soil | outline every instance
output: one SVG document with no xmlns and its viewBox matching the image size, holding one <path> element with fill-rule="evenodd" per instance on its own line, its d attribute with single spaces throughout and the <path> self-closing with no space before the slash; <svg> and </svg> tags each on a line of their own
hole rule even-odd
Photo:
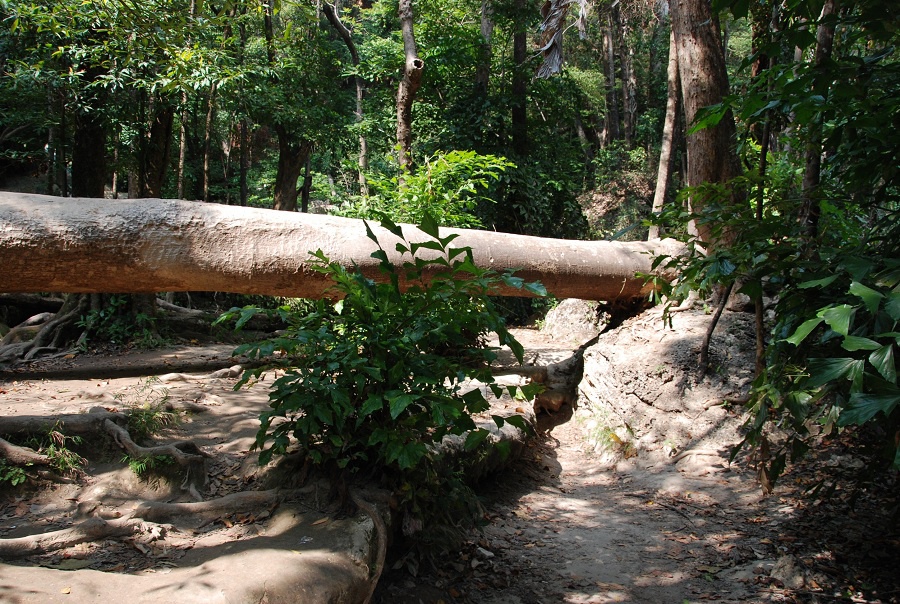
<svg viewBox="0 0 900 604">
<path fill-rule="evenodd" d="M 520 604 L 636 602 L 900 602 L 900 575 L 896 571 L 900 540 L 896 519 L 896 475 L 862 490 L 840 490 L 824 503 L 803 497 L 803 489 L 819 480 L 824 466 L 853 474 L 861 462 L 840 438 L 828 443 L 817 458 L 793 467 L 770 495 L 759 489 L 751 459 L 743 453 L 729 464 L 730 449 L 741 439 L 742 408 L 726 402 L 747 392 L 753 364 L 751 317 L 726 311 L 712 346 L 712 375 L 696 378 L 696 348 L 710 318 L 701 311 L 679 313 L 668 328 L 653 309 L 605 334 L 584 353 L 585 370 L 577 406 L 541 420 L 542 433 L 530 442 L 522 459 L 481 484 L 485 526 L 460 553 L 419 567 L 413 576 L 409 566 L 391 559 L 372 601 L 384 604 L 453 603 Z M 0 380 L 0 409 L 4 414 L 29 415 L 82 412 L 96 406 L 119 408 L 165 397 L 201 407 L 159 437 L 161 441 L 191 439 L 210 455 L 210 481 L 201 494 L 205 499 L 260 488 L 261 473 L 249 451 L 267 395 L 265 384 L 234 393 L 236 378 L 181 374 L 231 366 L 230 345 L 207 344 L 199 347 L 63 359 Z M 9 538 L 68 527 L 87 505 L 102 505 L 107 518 L 126 513 L 135 499 L 192 500 L 176 481 L 138 479 L 120 463 L 121 453 L 109 442 L 99 457 L 94 444 L 85 472 L 61 482 L 38 480 L 20 488 L 3 487 L 0 503 L 0 537 Z M 200 530 L 87 543 L 12 563 L 101 571 L 101 575 L 167 573 L 204 540 L 235 544 L 265 525 L 266 509 L 222 517 Z M 544 331 L 516 330 L 532 365 L 561 361 L 588 338 L 583 318 L 598 314 L 584 307 L 562 312 Z M 169 375 L 153 381 L 140 377 L 109 377 L 117 375 Z M 324 501 L 315 517 L 328 518 Z"/>
</svg>

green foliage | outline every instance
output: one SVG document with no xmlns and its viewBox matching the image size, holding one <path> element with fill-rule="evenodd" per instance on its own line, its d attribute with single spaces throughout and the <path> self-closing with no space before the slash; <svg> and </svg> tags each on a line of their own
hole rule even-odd
<svg viewBox="0 0 900 604">
<path fill-rule="evenodd" d="M 84 441 L 78 436 L 68 436 L 59 431 L 58 425 L 40 437 L 33 437 L 28 444 L 39 453 L 46 456 L 50 462 L 49 466 L 61 474 L 77 474 L 86 463 L 84 458 L 69 448 L 73 445 L 79 445 Z"/>
<path fill-rule="evenodd" d="M 158 387 L 157 378 L 149 378 L 140 383 L 130 392 L 119 397 L 120 401 L 127 407 L 127 427 L 129 434 L 135 442 L 143 442 L 166 428 L 177 424 L 179 419 L 178 413 L 165 409 L 168 402 L 168 390 Z"/>
<path fill-rule="evenodd" d="M 749 172 L 732 183 L 709 185 L 684 192 L 709 202 L 702 215 L 689 216 L 674 209 L 673 223 L 683 225 L 690 218 L 711 229 L 711 242 L 693 240 L 694 253 L 682 261 L 661 257 L 657 262 L 680 270 L 683 279 L 669 293 L 681 297 L 689 288 L 710 291 L 737 282 L 748 296 L 777 295 L 774 323 L 766 331 L 765 367 L 754 382 L 745 442 L 759 447 L 763 481 L 770 487 L 788 464 L 818 444 L 822 436 L 843 433 L 847 440 L 867 449 L 869 478 L 885 468 L 900 469 L 900 393 L 896 373 L 900 288 L 900 146 L 896 137 L 885 136 L 885 124 L 896 122 L 900 113 L 900 69 L 895 56 L 898 29 L 884 27 L 885 3 L 847 3 L 827 23 L 837 25 L 834 53 L 828 61 L 814 63 L 815 27 L 820 8 L 801 1 L 781 16 L 783 28 L 761 43 L 761 50 L 777 59 L 773 67 L 748 83 L 746 91 L 707 111 L 695 128 L 708 126 L 725 117 L 728 107 L 748 130 L 741 147 Z M 753 137 L 767 122 L 774 133 L 790 124 L 790 144 L 768 154 L 769 167 L 763 179 L 758 173 L 759 148 Z M 819 186 L 804 189 L 800 178 L 808 168 L 806 146 L 824 152 Z M 723 2 L 737 16 L 747 12 L 748 2 Z M 797 46 L 804 51 L 799 62 L 780 50 Z M 736 206 L 731 193 L 736 187 L 750 202 Z M 772 438 L 776 428 L 787 438 Z"/>
<path fill-rule="evenodd" d="M 464 483 L 460 464 L 439 460 L 434 447 L 446 436 L 467 434 L 466 449 L 475 451 L 489 433 L 476 425 L 474 417 L 490 410 L 482 389 L 464 390 L 464 380 L 477 380 L 498 397 L 506 391 L 493 383 L 489 365 L 496 357 L 495 350 L 478 345 L 482 337 L 492 332 L 521 359 L 524 350 L 509 332 L 486 293 L 501 283 L 541 295 L 541 285 L 527 284 L 509 274 L 498 275 L 475 266 L 470 249 L 451 247 L 455 235 L 440 237 L 436 221 L 426 214 L 420 228 L 430 239 L 415 242 L 390 220 L 381 224 L 399 239 L 395 248 L 404 258 L 401 266 L 394 265 L 368 225 L 368 236 L 380 246 L 373 256 L 379 260 L 385 282 L 375 282 L 328 259 L 321 251 L 313 253 L 312 268 L 332 280 L 335 303 L 320 300 L 310 314 L 290 316 L 291 326 L 286 334 L 262 343 L 240 347 L 235 353 L 253 356 L 283 355 L 286 372 L 271 385 L 270 410 L 263 413 L 256 444 L 263 464 L 296 448 L 313 464 L 337 472 L 345 479 L 359 472 L 374 472 L 399 498 L 408 535 L 438 544 L 437 532 L 473 522 L 474 498 Z M 525 429 L 523 417 L 492 417 L 498 426 L 508 423 Z M 231 316 L 248 316 L 254 309 L 232 309 Z M 256 370 L 245 373 L 242 385 L 261 372 Z M 400 284 L 401 274 L 412 285 L 404 292 Z"/>
<path fill-rule="evenodd" d="M 170 466 L 175 463 L 173 457 L 166 455 L 157 455 L 137 458 L 127 455 L 122 458 L 122 463 L 127 463 L 132 472 L 140 477 L 145 477 L 157 472 L 166 467 Z"/>
<path fill-rule="evenodd" d="M 84 330 L 85 341 L 118 343 L 119 344 L 132 343 L 142 348 L 154 348 L 164 343 L 156 329 L 156 317 L 140 312 L 133 312 L 131 295 L 114 294 L 104 297 L 103 302 L 99 308 L 91 309 L 77 321 L 76 325 Z"/>
<path fill-rule="evenodd" d="M 428 159 L 412 174 L 404 174 L 402 186 L 395 175 L 391 180 L 370 175 L 368 181 L 374 191 L 373 195 L 340 210 L 341 215 L 359 218 L 388 218 L 394 222 L 418 224 L 428 215 L 432 216 L 440 225 L 468 228 L 484 226 L 474 212 L 480 202 L 492 202 L 484 194 L 492 181 L 496 181 L 502 172 L 515 166 L 503 158 L 487 155 L 480 155 L 471 151 L 452 151 L 447 153 L 439 153 Z"/>
<path fill-rule="evenodd" d="M 4 459 L 0 459 L 0 484 L 4 483 L 8 483 L 13 486 L 17 486 L 25 482 L 27 478 L 27 475 L 22 467 L 10 464 Z"/>
</svg>

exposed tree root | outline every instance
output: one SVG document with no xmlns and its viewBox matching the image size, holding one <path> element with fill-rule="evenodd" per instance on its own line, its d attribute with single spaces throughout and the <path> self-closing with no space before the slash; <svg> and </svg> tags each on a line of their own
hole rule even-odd
<svg viewBox="0 0 900 604">
<path fill-rule="evenodd" d="M 29 448 L 15 445 L 0 437 L 0 458 L 3 458 L 16 465 L 50 465 L 50 459 L 46 456 L 40 454 Z"/>
<path fill-rule="evenodd" d="M 45 416 L 31 416 L 25 415 L 0 417 L 0 434 L 7 435 L 18 435 L 47 434 L 52 430 L 56 430 L 70 436 L 84 436 L 100 434 L 107 431 L 104 423 L 108 420 L 112 423 L 124 423 L 128 421 L 125 414 L 107 411 L 103 409 L 95 408 L 88 413 L 68 414 L 61 414 Z"/>
<path fill-rule="evenodd" d="M 50 416 L 14 416 L 0 417 L 0 435 L 15 435 L 45 434 L 55 430 L 69 436 L 89 436 L 101 434 L 109 435 L 130 457 L 140 459 L 161 456 L 169 456 L 185 469 L 185 476 L 181 486 L 183 490 L 189 491 L 196 499 L 200 499 L 199 490 L 205 487 L 208 481 L 206 462 L 210 456 L 191 441 L 184 441 L 147 447 L 136 444 L 124 426 L 128 417 L 122 413 L 111 412 L 101 408 L 95 408 L 85 414 L 62 414 Z M 0 439 L 0 456 L 17 465 L 27 464 L 48 465 L 43 456 Z"/>
<path fill-rule="evenodd" d="M 262 508 L 272 508 L 291 496 L 312 491 L 311 489 L 295 490 L 272 489 L 265 491 L 251 491 L 234 493 L 214 500 L 184 503 L 152 502 L 154 501 L 143 502 L 136 507 L 132 515 L 151 522 L 166 523 L 183 526 L 188 522 L 194 525 L 189 528 L 199 528 L 224 517 L 237 513 L 258 510 Z"/>
<path fill-rule="evenodd" d="M 66 548 L 83 542 L 94 541 L 106 538 L 130 535 L 140 530 L 142 521 L 128 518 L 113 520 L 105 520 L 98 517 L 94 517 L 67 529 L 23 537 L 7 539 L 0 539 L 0 558 L 7 560 L 32 555 L 37 555 L 60 549 Z"/>
<path fill-rule="evenodd" d="M 116 443 L 126 451 L 128 455 L 134 458 L 149 458 L 159 456 L 169 456 L 185 469 L 185 475 L 181 485 L 182 490 L 189 491 L 194 498 L 198 500 L 202 499 L 199 493 L 208 483 L 208 474 L 206 461 L 210 456 L 204 452 L 194 443 L 190 441 L 185 441 L 149 447 L 144 447 L 136 444 L 131 438 L 127 430 L 110 420 L 105 420 L 103 429 L 114 438 Z"/>
<path fill-rule="evenodd" d="M 712 336 L 720 318 L 731 295 L 734 285 L 734 281 L 727 286 L 726 290 L 722 294 L 716 311 L 711 320 L 701 346 L 699 358 L 699 366 L 696 380 L 701 380 L 705 377 L 709 366 L 709 352 Z"/>
<path fill-rule="evenodd" d="M 369 591 L 366 597 L 363 601 L 363 604 L 369 603 L 376 588 L 384 567 L 386 556 L 389 536 L 384 521 L 375 506 L 364 499 L 356 491 L 350 490 L 350 497 L 354 504 L 372 519 L 377 534 L 378 546 L 375 568 L 370 570 L 370 586 Z"/>
</svg>

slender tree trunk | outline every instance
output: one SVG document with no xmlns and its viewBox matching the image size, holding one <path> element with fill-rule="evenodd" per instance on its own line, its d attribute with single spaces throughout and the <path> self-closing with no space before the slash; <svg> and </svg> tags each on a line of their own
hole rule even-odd
<svg viewBox="0 0 900 604">
<path fill-rule="evenodd" d="M 615 37 L 616 31 L 613 25 L 612 10 L 607 15 L 607 26 L 604 31 L 603 38 L 603 44 L 606 51 L 606 59 L 604 63 L 607 95 L 606 93 L 606 126 L 604 143 L 608 144 L 621 138 L 619 108 L 617 89 L 616 84 Z"/>
<path fill-rule="evenodd" d="M 674 142 L 674 136 L 678 110 L 679 91 L 679 84 L 678 61 L 674 30 L 670 34 L 670 46 L 667 73 L 667 100 L 657 179 L 652 209 L 652 213 L 658 215 L 662 211 L 670 180 Z M 649 230 L 648 239 L 660 238 L 659 225 L 651 225 Z"/>
<path fill-rule="evenodd" d="M 215 102 L 217 87 L 216 82 L 213 82 L 211 86 L 208 99 L 206 117 L 204 135 L 203 162 L 203 198 L 204 202 L 210 202 L 210 195 L 209 191 L 210 179 L 210 163 L 212 132 L 214 123 L 215 111 Z"/>
<path fill-rule="evenodd" d="M 412 122 L 411 109 L 416 94 L 420 86 L 424 68 L 424 62 L 418 57 L 414 34 L 412 0 L 399 0 L 399 16 L 401 24 L 401 31 L 404 47 L 405 61 L 404 74 L 399 85 L 396 102 L 397 120 L 397 128 L 396 137 L 399 148 L 398 153 L 398 162 L 402 173 L 411 171 L 413 167 L 411 151 L 412 143 Z"/>
<path fill-rule="evenodd" d="M 821 212 L 819 193 L 822 152 L 822 126 L 821 122 L 811 123 L 805 150 L 805 168 L 802 183 L 802 194 L 801 221 L 809 238 L 814 240 L 818 235 L 818 225 Z M 817 42 L 814 62 L 817 68 L 830 59 L 834 40 L 834 27 L 830 23 L 821 22 L 817 30 Z M 826 0 L 820 16 L 820 22 L 835 13 L 837 9 L 837 0 Z"/>
<path fill-rule="evenodd" d="M 671 0 L 670 5 L 678 55 L 678 64 L 686 124 L 691 127 L 700 108 L 720 103 L 729 90 L 718 20 L 712 12 L 709 0 Z M 742 173 L 736 150 L 736 132 L 734 118 L 729 110 L 718 124 L 687 135 L 687 163 L 686 186 L 697 187 L 706 183 L 727 183 Z M 715 246 L 710 226 L 692 220 L 689 229 L 701 242 Z M 687 200 L 691 214 L 700 214 L 704 209 L 706 200 L 702 194 L 696 192 Z M 739 192 L 733 192 L 732 203 L 738 204 Z"/>
<path fill-rule="evenodd" d="M 248 174 L 250 159 L 248 124 L 246 117 L 240 121 L 240 171 L 239 175 L 240 189 L 240 206 L 247 206 L 249 193 L 248 180 Z"/>
<path fill-rule="evenodd" d="M 521 158 L 526 156 L 528 151 L 527 102 L 527 86 L 529 75 L 526 70 L 527 54 L 527 15 L 528 5 L 527 0 L 514 0 L 514 12 L 513 55 L 514 69 L 512 77 L 511 119 L 512 139 L 512 147 L 514 155 Z"/>
<path fill-rule="evenodd" d="M 634 137 L 637 115 L 637 83 L 634 68 L 634 50 L 629 41 L 629 32 L 630 28 L 627 18 L 622 17 L 618 5 L 611 10 L 618 34 L 620 63 L 622 68 L 622 88 L 624 137 L 627 148 L 631 149 L 634 145 Z"/>
<path fill-rule="evenodd" d="M 476 95 L 482 100 L 487 97 L 489 85 L 493 54 L 492 37 L 493 39 L 494 22 L 493 18 L 494 10 L 493 5 L 491 0 L 482 0 L 481 4 L 480 19 L 480 26 L 481 40 L 478 55 L 478 62 L 476 66 L 475 83 Z"/>
<path fill-rule="evenodd" d="M 312 184 L 311 163 L 311 154 L 308 154 L 305 164 L 303 184 L 301 191 L 301 207 L 300 211 L 303 213 L 307 213 L 309 209 L 309 204 Z"/>
<path fill-rule="evenodd" d="M 117 131 L 114 136 L 113 141 L 113 160 L 111 186 L 111 195 L 113 199 L 118 199 L 118 179 L 119 157 L 120 133 Z"/>
<path fill-rule="evenodd" d="M 184 199 L 184 184 L 187 143 L 188 99 L 187 91 L 183 91 L 181 98 L 182 109 L 180 117 L 179 148 L 177 171 L 176 199 Z M 188 15 L 192 23 L 196 13 L 196 0 L 191 0 L 189 4 L 189 10 Z M 188 47 L 190 46 L 191 38 L 189 35 L 186 40 Z"/>
<path fill-rule="evenodd" d="M 181 199 L 185 199 L 184 190 L 184 186 L 187 144 L 187 121 L 189 117 L 187 104 L 189 99 L 185 91 L 182 95 L 182 109 L 180 122 L 179 147 L 179 152 L 177 170 L 177 179 L 176 198 Z"/>
<path fill-rule="evenodd" d="M 330 23 L 338 33 L 347 47 L 351 55 L 351 60 L 354 66 L 358 66 L 360 61 L 357 48 L 352 38 L 352 33 L 343 23 L 340 18 L 337 7 L 326 2 L 323 6 L 323 12 Z M 359 141 L 359 161 L 358 180 L 360 187 L 360 191 L 363 196 L 369 196 L 365 173 L 368 169 L 368 153 L 367 140 L 364 134 L 360 130 Z M 356 90 L 356 99 L 355 119 L 358 125 L 364 120 L 364 106 L 365 84 L 361 76 L 355 74 L 354 79 Z"/>
<path fill-rule="evenodd" d="M 48 146 L 51 162 L 48 177 L 48 194 L 65 197 L 69 196 L 68 177 L 66 162 L 66 150 L 67 114 L 65 96 L 61 94 L 57 103 L 52 92 L 48 103 L 50 116 L 59 110 L 59 125 L 51 127 L 49 131 Z"/>
</svg>

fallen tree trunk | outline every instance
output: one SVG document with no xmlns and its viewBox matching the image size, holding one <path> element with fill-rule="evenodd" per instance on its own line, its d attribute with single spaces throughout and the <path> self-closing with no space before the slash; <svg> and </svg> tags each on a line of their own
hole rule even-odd
<svg viewBox="0 0 900 604">
<path fill-rule="evenodd" d="M 136 293 L 166 291 L 215 291 L 311 298 L 325 297 L 332 282 L 309 266 L 310 252 L 320 249 L 332 260 L 349 267 L 355 263 L 370 278 L 383 279 L 376 260 L 369 256 L 377 247 L 367 238 L 362 220 L 173 200 L 143 199 L 123 201 L 58 197 L 0 192 L 0 265 L 5 270 L 0 283 L 1 292 Z M 653 289 L 636 272 L 650 273 L 653 253 L 678 253 L 676 241 L 625 242 L 557 240 L 485 231 L 442 229 L 442 234 L 459 233 L 454 245 L 472 247 L 476 264 L 500 271 L 515 269 L 518 277 L 541 281 L 554 297 L 615 301 L 645 296 Z M 396 238 L 384 229 L 371 225 L 392 261 L 401 259 L 395 248 Z M 422 241 L 428 237 L 411 227 L 403 227 L 407 238 Z M 520 290 L 509 288 L 495 292 L 500 295 L 523 295 Z"/>
</svg>

